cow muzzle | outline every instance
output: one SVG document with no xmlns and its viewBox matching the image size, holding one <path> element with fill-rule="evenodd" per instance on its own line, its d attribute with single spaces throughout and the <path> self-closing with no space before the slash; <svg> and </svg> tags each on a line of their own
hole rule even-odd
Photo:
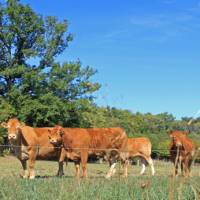
<svg viewBox="0 0 200 200">
<path fill-rule="evenodd" d="M 16 140 L 17 139 L 17 135 L 15 134 L 9 134 L 8 137 L 9 140 Z"/>
<path fill-rule="evenodd" d="M 182 143 L 180 142 L 176 142 L 176 146 L 179 147 L 183 146 L 182 145 Z"/>
<path fill-rule="evenodd" d="M 57 144 L 59 142 L 55 139 L 50 139 L 50 143 L 53 144 Z"/>
</svg>

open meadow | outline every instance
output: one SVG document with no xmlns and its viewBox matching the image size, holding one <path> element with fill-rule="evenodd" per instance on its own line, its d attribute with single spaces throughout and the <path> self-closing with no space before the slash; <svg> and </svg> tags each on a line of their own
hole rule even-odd
<svg viewBox="0 0 200 200">
<path fill-rule="evenodd" d="M 192 177 L 185 179 L 178 177 L 173 179 L 170 175 L 173 170 L 173 166 L 170 162 L 158 161 L 154 161 L 155 165 L 156 173 L 154 177 L 150 176 L 150 169 L 148 166 L 144 176 L 139 176 L 140 166 L 129 166 L 129 177 L 126 179 L 121 176 L 118 172 L 120 168 L 120 164 L 118 164 L 116 175 L 111 180 L 107 180 L 103 177 L 108 169 L 108 164 L 88 164 L 88 178 L 85 180 L 77 180 L 74 176 L 74 166 L 71 162 L 66 166 L 64 166 L 65 172 L 65 176 L 61 178 L 55 176 L 57 169 L 57 163 L 53 161 L 36 161 L 36 170 L 37 176 L 35 180 L 27 180 L 19 178 L 19 172 L 22 170 L 19 162 L 15 157 L 9 156 L 4 157 L 0 157 L 0 199 L 7 200 L 20 200 L 24 199 L 41 200 L 53 199 L 58 200 L 66 199 L 75 200 L 84 200 L 88 199 L 103 200 L 121 199 L 125 200 L 142 199 L 156 199 L 154 200 L 178 199 L 185 200 L 183 199 L 191 200 L 200 198 L 200 166 L 196 165 L 192 167 Z"/>
</svg>

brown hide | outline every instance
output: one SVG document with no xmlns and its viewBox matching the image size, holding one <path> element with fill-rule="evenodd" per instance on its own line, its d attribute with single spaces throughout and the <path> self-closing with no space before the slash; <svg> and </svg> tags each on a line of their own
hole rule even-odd
<svg viewBox="0 0 200 200">
<path fill-rule="evenodd" d="M 144 137 L 140 137 L 142 138 L 128 138 L 128 148 L 129 158 L 131 158 L 139 156 L 143 157 L 144 159 L 148 159 L 151 155 L 151 143 L 149 139 Z"/>
<path fill-rule="evenodd" d="M 51 128 L 46 127 L 44 128 L 34 128 L 34 130 L 37 136 L 37 144 L 39 148 L 38 151 L 37 155 L 37 159 L 58 159 L 59 154 L 60 152 L 60 148 L 58 147 L 56 147 L 49 142 L 49 130 L 53 129 Z"/>
<path fill-rule="evenodd" d="M 24 170 L 24 174 L 23 177 L 26 178 L 30 175 L 30 179 L 35 177 L 34 167 L 36 158 L 45 159 L 55 158 L 59 159 L 59 168 L 58 175 L 61 175 L 63 173 L 62 164 L 64 157 L 62 154 L 62 159 L 60 159 L 61 153 L 61 148 L 55 148 L 49 141 L 49 137 L 48 139 L 49 132 L 47 131 L 51 128 L 33 128 L 29 126 L 27 126 L 21 123 L 18 119 L 14 118 L 9 120 L 8 121 L 7 123 L 3 123 L 2 126 L 8 130 L 8 136 L 11 136 L 16 135 L 16 136 L 13 140 L 12 136 L 9 140 L 14 149 L 15 155 L 21 162 Z M 27 167 L 26 160 L 28 160 L 29 166 L 29 174 L 27 172 Z M 63 153 L 64 155 L 64 150 Z"/>
<path fill-rule="evenodd" d="M 76 162 L 81 161 L 83 172 L 83 176 L 86 176 L 86 166 L 88 155 L 94 154 L 98 154 L 99 156 L 103 156 L 107 154 L 109 159 L 109 157 L 114 150 L 114 156 L 124 156 L 127 152 L 127 138 L 126 134 L 124 130 L 120 128 L 90 128 L 86 129 L 82 128 L 63 128 L 57 125 L 50 133 L 51 140 L 55 142 L 62 140 L 63 146 L 67 153 L 68 157 Z M 78 176 L 80 174 L 75 174 Z"/>
<path fill-rule="evenodd" d="M 49 141 L 49 137 L 48 139 L 49 132 L 47 131 L 51 128 L 45 127 L 47 128 L 34 128 L 27 126 L 23 126 L 21 129 L 21 134 L 23 139 L 21 139 L 21 143 L 22 144 L 18 143 L 19 144 L 27 148 L 27 150 L 34 149 L 37 155 L 36 159 L 57 159 L 60 151 L 60 148 L 54 147 Z"/>
<path fill-rule="evenodd" d="M 182 175 L 187 176 L 189 176 L 193 157 L 194 157 L 196 147 L 191 139 L 187 137 L 187 133 L 183 131 L 174 131 L 169 134 L 169 135 L 171 139 L 170 148 L 169 147 L 170 153 L 170 155 L 171 159 L 175 166 L 175 175 L 177 175 L 178 171 L 178 163 L 180 163 L 181 167 Z"/>
<path fill-rule="evenodd" d="M 63 128 L 63 129 L 65 133 L 63 136 L 63 143 L 65 148 L 73 150 L 75 148 L 79 149 L 83 149 L 85 148 L 89 150 L 90 151 L 102 151 L 110 149 L 118 149 L 122 151 L 126 151 L 127 136 L 126 135 L 123 129 L 119 128 L 92 128 L 88 129 L 76 128 Z"/>
<path fill-rule="evenodd" d="M 143 175 L 145 171 L 146 165 L 149 164 L 151 168 L 152 176 L 153 174 L 154 176 L 155 172 L 153 161 L 151 157 L 151 150 L 152 146 L 150 140 L 148 138 L 144 137 L 139 137 L 141 138 L 128 138 L 128 158 L 131 159 L 135 157 L 139 157 L 142 165 L 142 168 L 140 174 Z M 126 176 L 128 175 L 127 166 L 126 168 Z"/>
</svg>

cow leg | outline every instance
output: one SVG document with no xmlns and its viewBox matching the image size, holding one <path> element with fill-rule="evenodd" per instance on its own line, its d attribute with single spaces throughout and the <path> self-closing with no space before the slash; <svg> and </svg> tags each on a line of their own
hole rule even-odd
<svg viewBox="0 0 200 200">
<path fill-rule="evenodd" d="M 111 176 L 113 176 L 116 172 L 116 166 L 117 162 L 116 164 L 115 162 L 113 166 L 110 166 L 111 170 Z"/>
<path fill-rule="evenodd" d="M 110 168 L 105 177 L 106 178 L 108 179 L 115 174 L 116 170 L 115 167 L 117 163 L 117 159 L 118 159 L 120 158 L 122 162 L 123 160 L 123 158 L 119 152 L 115 150 L 111 150 L 113 151 L 108 151 L 107 154 L 107 156 L 109 163 Z"/>
<path fill-rule="evenodd" d="M 185 161 L 185 175 L 187 178 L 190 174 L 189 166 L 189 162 L 187 158 Z"/>
<path fill-rule="evenodd" d="M 82 172 L 82 176 L 83 178 L 87 177 L 87 166 L 88 156 L 88 152 L 86 151 L 82 151 L 81 154 L 81 158 Z"/>
<path fill-rule="evenodd" d="M 25 160 L 20 160 L 21 163 L 23 168 L 23 172 L 22 177 L 24 178 L 28 178 L 29 174 L 27 167 L 27 161 Z"/>
<path fill-rule="evenodd" d="M 78 161 L 74 161 L 76 171 L 76 175 L 75 175 L 79 180 L 80 176 L 80 160 Z"/>
<path fill-rule="evenodd" d="M 185 170 L 183 162 L 181 162 L 181 173 L 183 177 L 184 175 L 185 172 L 183 171 Z"/>
<path fill-rule="evenodd" d="M 140 174 L 141 175 L 143 175 L 145 171 L 146 167 L 146 163 L 145 162 L 142 158 L 141 160 L 142 164 L 142 168 Z"/>
<path fill-rule="evenodd" d="M 185 178 L 187 175 L 187 162 L 186 164 L 185 160 L 182 161 L 183 165 L 183 170 L 182 174 Z"/>
<path fill-rule="evenodd" d="M 35 150 L 30 150 L 29 155 L 29 161 L 28 159 L 29 163 L 29 177 L 30 179 L 34 179 L 35 177 L 35 170 L 34 169 L 36 157 L 37 154 Z"/>
<path fill-rule="evenodd" d="M 188 168 L 190 174 L 191 171 L 191 166 L 193 162 L 191 158 L 188 163 Z"/>
<path fill-rule="evenodd" d="M 65 159 L 66 155 L 66 152 L 64 148 L 62 148 L 60 154 L 59 163 L 58 161 L 58 166 L 59 168 L 58 169 L 57 176 L 63 176 L 64 174 L 63 163 Z"/>
<path fill-rule="evenodd" d="M 127 178 L 128 176 L 128 170 L 129 160 L 127 159 L 124 161 L 123 162 L 124 173 L 123 177 Z"/>
<path fill-rule="evenodd" d="M 174 162 L 174 176 L 177 176 L 178 174 L 178 163 Z M 180 165 L 182 166 L 182 164 Z M 183 169 L 184 168 L 182 168 L 182 169 Z"/>
<path fill-rule="evenodd" d="M 185 158 L 184 159 L 181 157 L 180 157 L 181 171 L 182 176 L 186 177 L 188 173 L 188 164 Z"/>
<path fill-rule="evenodd" d="M 105 178 L 109 179 L 112 175 L 113 177 L 113 173 L 114 174 L 116 170 L 115 167 L 117 163 L 115 162 L 111 162 L 109 161 L 110 168 L 108 172 L 105 177 Z"/>
<path fill-rule="evenodd" d="M 155 174 L 155 171 L 153 161 L 151 157 L 147 160 L 147 161 L 151 168 L 152 176 L 156 175 Z"/>
</svg>

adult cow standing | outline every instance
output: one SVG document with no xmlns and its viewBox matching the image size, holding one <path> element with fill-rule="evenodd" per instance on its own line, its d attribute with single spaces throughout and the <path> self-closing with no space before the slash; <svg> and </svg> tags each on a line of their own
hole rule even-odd
<svg viewBox="0 0 200 200">
<path fill-rule="evenodd" d="M 75 162 L 76 170 L 76 175 L 79 179 L 80 175 L 80 162 L 82 166 L 83 177 L 87 177 L 87 171 L 86 167 L 89 154 L 90 155 L 96 155 L 99 157 L 104 157 L 106 156 L 110 164 L 110 169 L 106 176 L 108 178 L 112 177 L 114 167 L 117 159 L 122 158 L 126 165 L 127 151 L 127 136 L 124 130 L 120 128 L 86 128 L 88 129 L 80 128 L 64 128 L 60 126 L 56 126 L 54 129 L 50 130 L 49 138 L 51 143 L 55 145 L 62 144 L 67 153 L 67 157 Z"/>
<path fill-rule="evenodd" d="M 49 142 L 48 134 L 49 134 L 48 130 L 51 128 L 33 128 L 22 123 L 16 118 L 11 118 L 13 119 L 9 119 L 7 123 L 4 121 L 1 125 L 8 130 L 8 138 L 11 145 L 13 147 L 15 156 L 19 159 L 22 165 L 24 171 L 22 176 L 23 178 L 27 178 L 34 179 L 35 177 L 35 171 L 34 169 L 36 157 L 38 159 L 45 159 L 58 158 L 59 156 L 59 167 L 57 175 L 61 176 L 62 174 L 63 176 L 63 162 L 65 158 L 65 150 L 60 147 L 56 147 Z M 28 162 L 29 169 L 28 171 L 27 164 L 27 160 Z"/>
<path fill-rule="evenodd" d="M 174 176 L 178 174 L 178 167 L 179 163 L 180 163 L 182 175 L 186 177 L 190 175 L 191 166 L 193 158 L 195 154 L 196 147 L 191 139 L 187 137 L 187 135 L 188 133 L 184 131 L 173 131 L 169 133 L 169 135 L 171 139 L 170 150 L 170 154 L 171 160 L 174 164 L 175 168 Z"/>
</svg>

